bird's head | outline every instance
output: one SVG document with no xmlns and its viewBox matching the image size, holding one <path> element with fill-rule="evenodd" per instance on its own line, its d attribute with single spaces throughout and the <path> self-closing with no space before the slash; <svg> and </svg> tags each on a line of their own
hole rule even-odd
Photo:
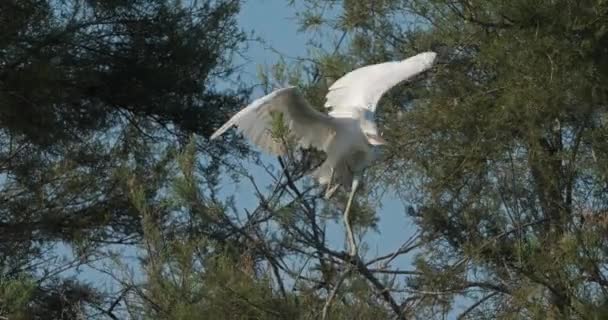
<svg viewBox="0 0 608 320">
<path fill-rule="evenodd" d="M 375 121 L 371 120 L 364 120 L 362 124 L 362 130 L 367 139 L 368 143 L 372 145 L 373 146 L 379 146 L 384 145 L 386 144 L 386 140 L 382 137 L 377 128 Z"/>
<path fill-rule="evenodd" d="M 386 140 L 380 135 L 376 132 L 364 132 L 365 135 L 369 143 L 374 146 L 379 146 L 384 145 L 386 144 Z"/>
<path fill-rule="evenodd" d="M 369 144 L 373 146 L 378 146 L 386 144 L 386 142 L 381 135 L 380 135 L 375 122 L 375 117 L 373 113 L 366 109 L 361 109 L 362 114 L 360 116 L 360 125 L 363 132 L 366 137 Z"/>
</svg>

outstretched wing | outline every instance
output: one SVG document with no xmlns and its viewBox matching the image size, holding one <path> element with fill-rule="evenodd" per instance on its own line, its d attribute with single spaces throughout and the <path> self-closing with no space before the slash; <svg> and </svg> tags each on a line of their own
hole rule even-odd
<svg viewBox="0 0 608 320">
<path fill-rule="evenodd" d="M 424 52 L 401 61 L 388 62 L 367 66 L 351 71 L 336 81 L 329 89 L 326 99 L 325 107 L 332 109 L 330 115 L 337 117 L 354 117 L 358 115 L 354 112 L 360 112 L 360 108 L 366 109 L 370 112 L 375 112 L 377 104 L 383 94 L 394 86 L 401 82 L 412 78 L 430 68 L 433 64 L 437 54 L 433 52 Z"/>
<path fill-rule="evenodd" d="M 312 108 L 296 87 L 288 87 L 276 90 L 265 96 L 254 101 L 235 115 L 213 134 L 210 139 L 215 139 L 230 128 L 234 126 L 256 145 L 266 152 L 276 155 L 283 155 L 285 151 L 284 143 L 272 136 L 273 112 L 280 114 L 286 127 L 299 146 L 306 148 L 313 147 L 325 151 L 331 138 L 335 133 L 335 127 L 331 117 Z"/>
</svg>

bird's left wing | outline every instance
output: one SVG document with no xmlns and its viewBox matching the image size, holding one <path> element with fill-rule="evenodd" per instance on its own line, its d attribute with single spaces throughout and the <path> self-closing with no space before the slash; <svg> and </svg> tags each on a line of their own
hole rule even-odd
<svg viewBox="0 0 608 320">
<path fill-rule="evenodd" d="M 312 108 L 296 87 L 288 87 L 276 90 L 265 96 L 254 101 L 235 115 L 214 133 L 210 139 L 215 139 L 233 126 L 237 127 L 239 131 L 256 145 L 266 152 L 276 155 L 284 155 L 286 150 L 283 142 L 272 135 L 273 125 L 273 113 L 280 115 L 285 126 L 298 145 L 305 148 L 313 147 L 326 152 L 327 146 L 335 132 L 335 126 L 332 118 Z"/>
<path fill-rule="evenodd" d="M 401 61 L 395 61 L 366 66 L 354 70 L 348 73 L 336 81 L 329 89 L 326 99 L 325 107 L 332 109 L 330 115 L 337 117 L 344 117 L 355 116 L 354 112 L 361 108 L 374 113 L 378 102 L 384 93 L 399 83 L 412 78 L 430 68 L 433 64 L 437 54 L 433 52 L 424 52 Z"/>
</svg>

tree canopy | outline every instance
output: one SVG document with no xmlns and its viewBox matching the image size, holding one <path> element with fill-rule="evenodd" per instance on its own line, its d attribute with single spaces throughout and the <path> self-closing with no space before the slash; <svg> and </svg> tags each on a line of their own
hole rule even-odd
<svg viewBox="0 0 608 320">
<path fill-rule="evenodd" d="M 147 184 L 146 196 L 151 202 L 162 190 L 166 159 L 164 155 L 185 145 L 191 135 L 207 135 L 215 125 L 225 119 L 225 114 L 244 102 L 248 91 L 244 89 L 223 90 L 218 85 L 220 80 L 231 80 L 234 69 L 230 62 L 234 54 L 243 48 L 244 36 L 236 24 L 235 16 L 239 9 L 239 1 L 197 1 L 187 5 L 172 1 L 65 1 L 7 0 L 0 4 L 0 154 L 1 169 L 0 195 L 3 205 L 0 213 L 0 315 L 15 318 L 75 318 L 87 302 L 100 303 L 102 298 L 84 284 L 59 277 L 63 269 L 96 259 L 96 248 L 110 244 L 138 244 L 143 237 L 142 218 L 128 196 L 127 176 L 135 174 Z M 216 162 L 227 152 L 245 152 L 241 143 L 207 149 L 206 155 Z M 78 256 L 75 261 L 61 261 L 55 247 L 62 242 L 73 246 Z"/>
<path fill-rule="evenodd" d="M 608 0 L 484 1 L 403 0 L 353 1 L 293 0 L 303 32 L 311 34 L 310 55 L 297 60 L 284 60 L 259 74 L 268 92 L 274 83 L 298 85 L 310 101 L 321 108 L 328 86 L 346 72 L 367 64 L 401 59 L 429 49 L 438 53 L 437 66 L 416 81 L 392 89 L 380 102 L 377 120 L 387 142 L 382 160 L 367 170 L 365 190 L 357 195 L 353 222 L 363 241 L 361 258 L 350 258 L 334 234 L 347 195 L 340 193 L 330 202 L 307 176 L 324 156 L 311 150 L 295 150 L 271 163 L 262 160 L 235 134 L 213 143 L 205 139 L 249 99 L 250 87 L 240 81 L 231 57 L 245 49 L 246 40 L 235 19 L 241 5 L 237 0 L 175 1 L 21 1 L 11 0 L 0 3 L 0 161 L 3 165 L 0 186 L 0 319 L 201 319 L 602 319 L 608 316 L 607 243 L 608 130 L 606 109 L 608 92 Z M 384 188 L 399 195 L 408 208 L 397 214 L 410 220 L 416 232 L 404 231 L 399 242 L 390 244 L 391 251 L 376 253 L 365 247 L 365 232 L 383 233 L 378 226 L 378 203 Z M 111 278 L 116 287 L 104 290 L 98 283 L 64 275 L 65 270 L 86 265 Z M 258 201 L 251 209 L 220 193 L 226 181 L 239 181 L 251 187 L 243 190 Z M 136 249 L 137 269 L 132 271 L 126 255 L 113 250 L 118 245 Z M 60 261 L 59 244 L 72 248 L 74 259 Z M 222 89 L 227 81 L 236 81 L 236 90 Z"/>
<path fill-rule="evenodd" d="M 404 314 L 414 317 L 435 317 L 452 310 L 456 296 L 466 297 L 472 304 L 460 317 L 479 318 L 590 318 L 604 314 L 606 250 L 605 234 L 606 190 L 606 133 L 607 19 L 608 2 L 602 1 L 454 1 L 381 1 L 371 2 L 339 1 L 333 3 L 340 12 L 337 18 L 324 17 L 321 10 L 313 10 L 303 17 L 303 27 L 340 29 L 348 39 L 349 46 L 326 57 L 320 61 L 352 61 L 357 65 L 401 58 L 417 51 L 432 49 L 439 53 L 439 64 L 424 82 L 385 98 L 382 118 L 389 141 L 388 162 L 376 170 L 385 182 L 392 184 L 412 204 L 408 214 L 419 227 L 423 243 L 414 264 L 420 275 L 407 277 L 405 286 L 411 293 L 402 306 Z M 321 73 L 331 73 L 332 64 L 320 63 Z M 323 8 L 318 1 L 306 1 L 313 8 Z"/>
</svg>

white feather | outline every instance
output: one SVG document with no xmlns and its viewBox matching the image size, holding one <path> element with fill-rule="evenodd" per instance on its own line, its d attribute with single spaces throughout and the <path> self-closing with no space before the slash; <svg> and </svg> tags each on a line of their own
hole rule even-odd
<svg viewBox="0 0 608 320">
<path fill-rule="evenodd" d="M 325 108 L 331 108 L 330 115 L 336 117 L 351 117 L 356 115 L 355 109 L 362 108 L 374 113 L 378 102 L 384 93 L 401 82 L 408 80 L 430 68 L 433 64 L 437 54 L 433 52 L 424 52 L 401 61 L 387 62 L 363 67 L 350 72 L 345 75 L 332 84 L 326 97 Z"/>
<path fill-rule="evenodd" d="M 266 152 L 277 155 L 282 155 L 286 152 L 283 143 L 274 139 L 271 132 L 272 126 L 272 112 L 279 112 L 283 114 L 284 123 L 299 146 L 303 148 L 313 147 L 325 151 L 335 132 L 335 127 L 330 117 L 312 108 L 295 87 L 288 87 L 276 90 L 265 96 L 254 101 L 235 115 L 212 135 L 210 139 L 215 139 L 231 127 L 234 126 L 256 145 Z"/>
<path fill-rule="evenodd" d="M 325 107 L 332 108 L 328 115 L 320 112 L 311 107 L 306 100 L 294 86 L 280 89 L 254 101 L 235 115 L 212 135 L 210 139 L 215 139 L 231 127 L 234 126 L 256 145 L 266 152 L 277 155 L 283 155 L 286 151 L 283 143 L 274 139 L 271 134 L 272 124 L 272 112 L 281 112 L 291 135 L 301 148 L 313 147 L 326 152 L 327 158 L 323 165 L 312 174 L 322 184 L 330 183 L 331 173 L 333 169 L 335 181 L 345 187 L 354 181 L 354 175 L 364 169 L 374 158 L 373 141 L 378 135 L 373 116 L 378 102 L 384 93 L 399 83 L 412 78 L 431 67 L 436 57 L 435 52 L 425 52 L 399 62 L 388 62 L 359 68 L 338 79 L 330 88 L 326 98 Z"/>
</svg>

